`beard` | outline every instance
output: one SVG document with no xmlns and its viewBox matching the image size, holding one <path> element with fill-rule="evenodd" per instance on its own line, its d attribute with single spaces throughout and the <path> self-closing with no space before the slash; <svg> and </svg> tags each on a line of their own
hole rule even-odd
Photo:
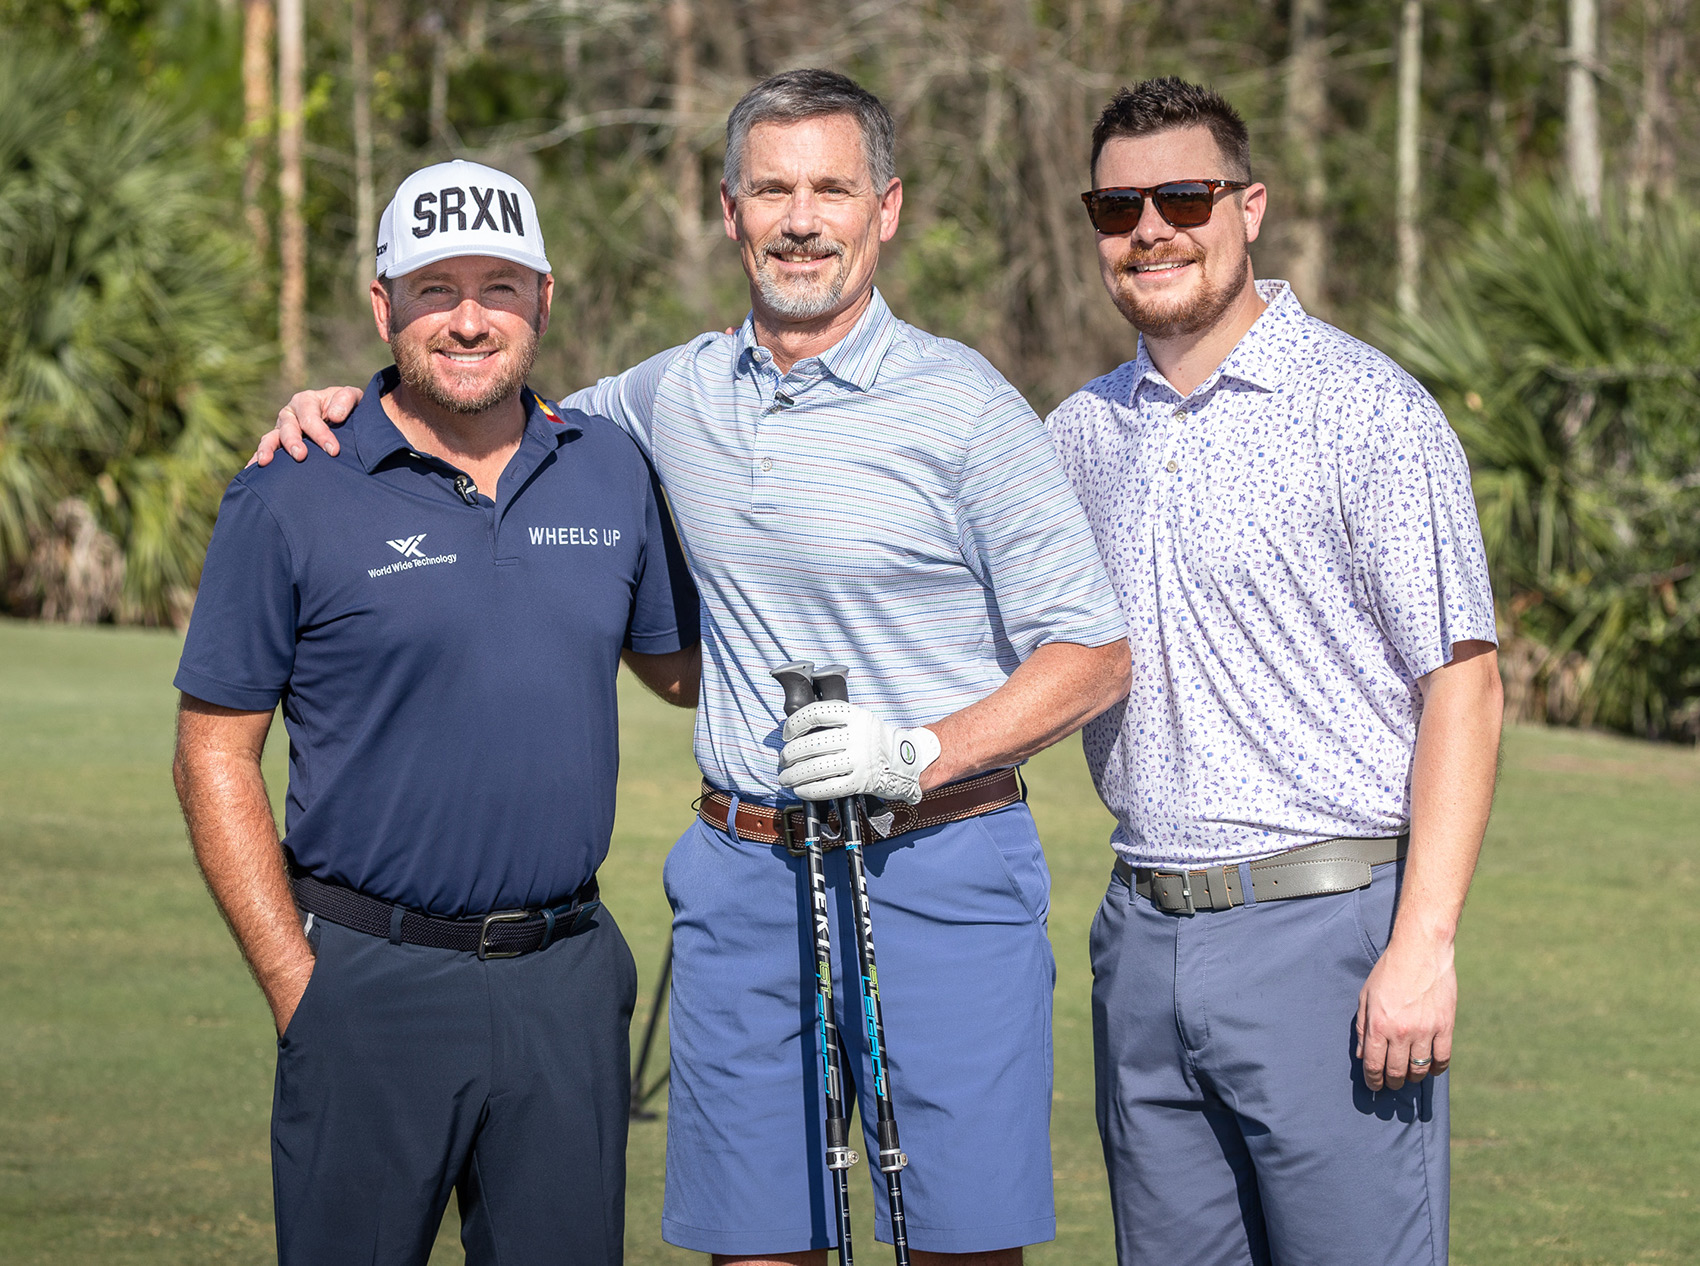
<svg viewBox="0 0 1700 1266">
<path fill-rule="evenodd" d="M 400 379 L 407 388 L 443 410 L 459 414 L 472 415 L 490 410 L 515 395 L 524 384 L 534 366 L 539 342 L 535 322 L 531 331 L 512 344 L 494 335 L 471 347 L 451 337 L 438 339 L 427 344 L 415 343 L 404 337 L 392 340 L 392 349 Z M 447 382 L 439 378 L 434 355 L 437 351 L 462 352 L 486 350 L 509 354 L 506 367 L 496 380 L 470 394 L 454 391 L 452 369 Z"/>
<path fill-rule="evenodd" d="M 1238 297 L 1247 281 L 1248 255 L 1243 254 L 1238 264 L 1227 267 L 1223 276 L 1217 277 L 1205 268 L 1206 254 L 1201 251 L 1149 251 L 1130 249 L 1115 266 L 1109 294 L 1126 321 L 1142 334 L 1158 338 L 1192 337 L 1216 323 Z M 1137 266 L 1181 260 L 1191 261 L 1199 268 L 1199 282 L 1188 295 L 1177 297 L 1146 298 L 1135 293 L 1130 282 Z"/>
<path fill-rule="evenodd" d="M 762 244 L 756 254 L 754 281 L 766 305 L 779 316 L 795 321 L 806 321 L 825 315 L 837 307 L 841 299 L 847 275 L 843 245 L 815 236 L 800 238 L 782 234 Z M 828 276 L 815 280 L 782 277 L 771 268 L 773 255 L 790 252 L 836 256 L 837 265 Z"/>
</svg>

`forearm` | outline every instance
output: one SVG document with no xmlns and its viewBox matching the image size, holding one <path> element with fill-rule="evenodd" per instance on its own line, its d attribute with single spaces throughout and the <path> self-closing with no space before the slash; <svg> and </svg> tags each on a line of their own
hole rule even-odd
<svg viewBox="0 0 1700 1266">
<path fill-rule="evenodd" d="M 1457 649 L 1453 663 L 1426 678 L 1423 712 L 1419 727 L 1412 773 L 1411 839 L 1393 935 L 1396 940 L 1450 950 L 1488 823 L 1496 777 L 1503 705 L 1496 655 L 1487 643 L 1468 643 Z"/>
<path fill-rule="evenodd" d="M 195 856 L 208 887 L 283 1030 L 313 966 L 313 956 L 299 921 L 257 751 L 235 750 L 207 743 L 186 711 L 173 772 Z"/>
<path fill-rule="evenodd" d="M 929 788 L 1019 762 L 1067 736 L 1126 696 L 1132 678 L 1129 645 L 1124 639 L 1105 646 L 1093 647 L 1059 641 L 1040 646 L 994 693 L 928 727 L 939 737 L 941 756 L 922 773 L 921 787 Z"/>
<path fill-rule="evenodd" d="M 701 647 L 699 643 L 682 650 L 663 654 L 642 654 L 628 650 L 622 653 L 622 659 L 626 666 L 647 688 L 667 702 L 679 707 L 692 708 L 697 706 L 700 688 L 701 666 Z"/>
</svg>

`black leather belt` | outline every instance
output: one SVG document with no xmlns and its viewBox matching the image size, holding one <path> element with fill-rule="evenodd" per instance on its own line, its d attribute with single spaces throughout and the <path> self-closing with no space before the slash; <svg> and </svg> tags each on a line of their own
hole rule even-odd
<svg viewBox="0 0 1700 1266">
<path fill-rule="evenodd" d="M 538 951 L 587 927 L 600 905 L 598 884 L 593 876 L 564 904 L 548 907 L 491 911 L 485 915 L 461 919 L 442 918 L 371 897 L 352 889 L 303 874 L 290 879 L 298 908 L 339 925 L 390 941 L 477 954 L 480 960 L 510 958 Z"/>
</svg>

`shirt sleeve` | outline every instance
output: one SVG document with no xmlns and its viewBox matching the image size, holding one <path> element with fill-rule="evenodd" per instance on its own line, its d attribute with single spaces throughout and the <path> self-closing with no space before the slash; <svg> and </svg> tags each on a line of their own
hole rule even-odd
<svg viewBox="0 0 1700 1266">
<path fill-rule="evenodd" d="M 656 396 L 663 376 L 684 347 L 675 347 L 651 357 L 619 374 L 600 379 L 596 384 L 573 393 L 559 401 L 563 407 L 613 419 L 638 445 L 649 459 Z"/>
<path fill-rule="evenodd" d="M 1393 646 L 1413 681 L 1451 661 L 1454 645 L 1467 639 L 1497 643 L 1491 588 L 1468 465 L 1460 443 L 1437 404 L 1415 382 L 1386 391 L 1347 472 L 1345 508 L 1359 586 L 1374 620 Z"/>
<path fill-rule="evenodd" d="M 215 705 L 247 711 L 268 711 L 275 707 L 292 675 L 300 604 L 290 549 L 281 527 L 262 498 L 238 478 L 225 493 L 210 542 L 175 683 L 182 692 Z"/>
<path fill-rule="evenodd" d="M 640 654 L 662 654 L 685 649 L 699 642 L 700 609 L 698 592 L 694 584 L 655 473 L 651 468 L 647 474 L 645 550 L 624 646 Z"/>
<path fill-rule="evenodd" d="M 1067 481 L 1044 424 L 1014 389 L 1003 383 L 986 401 L 970 437 L 958 497 L 958 530 L 965 559 L 978 577 L 992 589 L 1005 633 L 1022 660 L 1047 642 L 1071 642 L 1091 646 L 1105 645 L 1127 637 L 1127 625 L 1079 503 Z"/>
</svg>

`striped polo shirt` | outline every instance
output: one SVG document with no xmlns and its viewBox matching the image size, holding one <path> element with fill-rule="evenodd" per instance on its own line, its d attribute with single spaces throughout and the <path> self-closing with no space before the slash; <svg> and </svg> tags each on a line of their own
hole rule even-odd
<svg viewBox="0 0 1700 1266">
<path fill-rule="evenodd" d="M 706 334 L 566 398 L 565 406 L 614 419 L 633 436 L 658 471 L 701 595 L 704 667 L 695 738 L 696 760 L 710 783 L 767 804 L 791 797 L 776 782 L 783 695 L 768 671 L 788 659 L 847 664 L 851 699 L 901 726 L 934 722 L 988 695 L 1038 646 L 1055 641 L 1101 646 L 1126 636 L 1125 621 L 1083 515 L 1039 417 L 983 357 L 959 343 L 931 336 L 895 318 L 878 292 L 849 334 L 833 348 L 779 373 L 748 317 L 736 334 Z"/>
</svg>

